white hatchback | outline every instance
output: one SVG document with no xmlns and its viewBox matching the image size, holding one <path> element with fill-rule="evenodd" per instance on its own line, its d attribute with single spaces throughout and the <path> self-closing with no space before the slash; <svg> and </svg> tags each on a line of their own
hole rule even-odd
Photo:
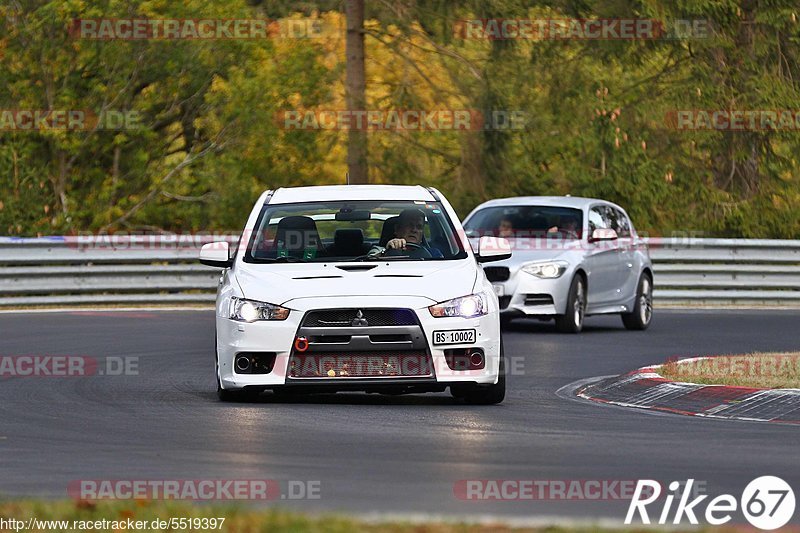
<svg viewBox="0 0 800 533">
<path fill-rule="evenodd" d="M 582 330 L 585 315 L 619 313 L 627 329 L 644 330 L 650 325 L 653 314 L 652 300 L 653 270 L 646 242 L 638 236 L 625 210 L 613 203 L 598 199 L 571 197 L 518 197 L 492 200 L 477 206 L 463 222 L 470 239 L 491 236 L 508 238 L 512 246 L 514 258 L 484 269 L 499 298 L 503 321 L 507 322 L 516 317 L 533 317 L 543 319 L 554 319 L 559 331 L 576 333 Z"/>
<path fill-rule="evenodd" d="M 224 400 L 242 400 L 268 389 L 279 395 L 357 390 L 384 393 L 442 392 L 449 388 L 453 396 L 475 404 L 500 403 L 505 395 L 505 377 L 497 296 L 478 263 L 507 259 L 512 255 L 507 240 L 486 237 L 473 252 L 454 210 L 438 190 L 417 186 L 350 185 L 285 188 L 265 192 L 255 204 L 236 249 L 230 251 L 226 242 L 206 244 L 199 253 L 202 264 L 223 268 L 216 304 L 216 378 L 219 397 Z"/>
</svg>

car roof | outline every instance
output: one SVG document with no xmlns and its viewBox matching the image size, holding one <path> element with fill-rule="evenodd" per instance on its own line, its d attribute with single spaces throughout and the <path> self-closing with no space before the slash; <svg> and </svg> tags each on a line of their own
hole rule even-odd
<svg viewBox="0 0 800 533">
<path fill-rule="evenodd" d="M 399 200 L 422 201 L 436 201 L 434 195 L 427 189 L 419 185 L 410 186 L 406 185 L 329 185 L 327 186 L 315 186 L 280 188 L 274 191 L 269 203 L 276 204 L 294 203 L 315 201 L 364 200 Z"/>
<path fill-rule="evenodd" d="M 545 206 L 564 207 L 582 209 L 590 205 L 597 203 L 603 203 L 617 206 L 612 202 L 600 199 L 580 197 L 564 196 L 526 196 L 522 197 L 517 197 L 503 198 L 490 200 L 479 205 L 475 209 L 504 206 Z"/>
</svg>

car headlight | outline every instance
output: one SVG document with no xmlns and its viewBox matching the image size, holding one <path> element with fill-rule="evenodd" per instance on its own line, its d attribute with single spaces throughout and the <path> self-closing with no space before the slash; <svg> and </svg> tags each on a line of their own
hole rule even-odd
<svg viewBox="0 0 800 533">
<path fill-rule="evenodd" d="M 228 318 L 238 321 L 250 323 L 257 321 L 274 320 L 285 320 L 289 314 L 289 309 L 280 306 L 258 301 L 235 297 L 233 297 L 230 302 Z"/>
<path fill-rule="evenodd" d="M 552 279 L 560 277 L 568 269 L 569 263 L 565 261 L 544 261 L 542 262 L 531 263 L 522 267 L 522 271 L 540 278 L 548 279 Z"/>
<path fill-rule="evenodd" d="M 469 318 L 487 315 L 489 310 L 488 300 L 485 294 L 482 292 L 471 295 L 457 298 L 436 304 L 429 307 L 430 314 L 435 317 L 456 317 Z"/>
</svg>

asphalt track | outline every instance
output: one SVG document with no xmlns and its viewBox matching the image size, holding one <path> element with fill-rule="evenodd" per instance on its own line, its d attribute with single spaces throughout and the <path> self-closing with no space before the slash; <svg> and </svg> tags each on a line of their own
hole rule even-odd
<svg viewBox="0 0 800 533">
<path fill-rule="evenodd" d="M 454 497 L 454 482 L 465 479 L 559 480 L 699 480 L 711 496 L 728 493 L 738 496 L 749 481 L 761 475 L 779 475 L 800 492 L 800 428 L 775 424 L 698 419 L 601 406 L 562 398 L 555 391 L 579 379 L 621 373 L 672 357 L 799 349 L 800 331 L 797 311 L 661 311 L 647 332 L 626 332 L 617 317 L 590 317 L 582 335 L 559 335 L 549 323 L 522 320 L 503 334 L 507 355 L 511 361 L 506 401 L 498 406 L 472 407 L 456 403 L 446 394 L 393 397 L 359 394 L 322 395 L 303 402 L 276 402 L 267 397 L 255 404 L 224 404 L 215 399 L 213 372 L 213 311 L 0 314 L 0 355 L 76 355 L 138 358 L 138 375 L 117 376 L 0 378 L 0 496 L 66 497 L 69 481 L 84 479 L 267 479 L 321 481 L 320 499 L 276 502 L 296 510 L 399 514 L 415 512 L 456 516 L 494 515 L 523 517 L 542 516 L 601 518 L 622 522 L 627 501 L 464 501 Z"/>
</svg>

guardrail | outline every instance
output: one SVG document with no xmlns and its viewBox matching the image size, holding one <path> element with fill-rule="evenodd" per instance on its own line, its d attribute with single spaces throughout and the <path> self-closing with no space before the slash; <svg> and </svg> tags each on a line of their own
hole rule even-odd
<svg viewBox="0 0 800 533">
<path fill-rule="evenodd" d="M 198 264 L 198 255 L 201 244 L 222 240 L 235 244 L 239 235 L 218 235 L 192 235 L 185 239 L 177 235 L 154 236 L 111 236 L 18 238 L 0 237 L 0 307 L 93 305 L 212 304 L 221 271 Z"/>
<path fill-rule="evenodd" d="M 658 303 L 695 305 L 700 304 L 729 305 L 761 305 L 800 306 L 800 240 L 703 239 L 651 239 L 651 254 L 654 264 L 654 300 Z"/>
<path fill-rule="evenodd" d="M 116 238 L 50 237 L 28 239 L 0 237 L 0 307 L 94 305 L 207 304 L 213 303 L 220 270 L 200 265 L 197 260 L 200 245 L 222 239 L 234 244 L 239 235 L 221 235 L 199 235 L 183 240 L 175 236 L 128 236 Z M 654 261 L 655 279 L 654 298 L 657 304 L 686 305 L 785 305 L 800 306 L 800 240 L 774 240 L 712 239 L 680 238 L 676 239 L 650 239 L 651 255 Z"/>
</svg>

